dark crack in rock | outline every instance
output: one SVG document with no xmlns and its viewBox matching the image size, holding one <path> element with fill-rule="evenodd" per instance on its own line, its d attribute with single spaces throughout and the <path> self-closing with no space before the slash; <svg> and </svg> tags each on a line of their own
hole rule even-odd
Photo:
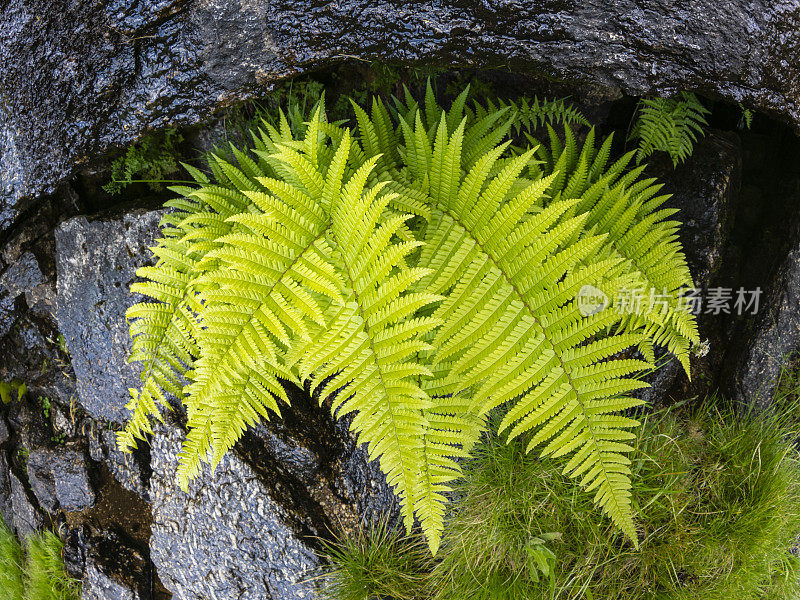
<svg viewBox="0 0 800 600">
<path fill-rule="evenodd" d="M 706 291 L 710 286 L 734 285 L 735 265 L 728 253 L 732 223 L 735 213 L 735 202 L 741 187 L 742 153 L 740 140 L 735 133 L 711 131 L 696 146 L 690 158 L 675 169 L 666 154 L 653 156 L 648 167 L 648 174 L 659 178 L 664 185 L 660 193 L 672 194 L 662 207 L 680 209 L 673 218 L 682 223 L 679 234 L 696 287 Z M 731 322 L 717 315 L 706 315 L 702 306 L 697 317 L 701 341 L 708 341 L 710 350 L 706 356 L 691 358 L 692 374 L 695 382 L 713 378 L 723 359 L 732 330 Z M 651 387 L 643 392 L 643 399 L 655 404 L 669 394 L 682 397 L 705 392 L 690 388 L 690 384 L 677 360 L 668 358 L 665 365 L 652 376 Z"/>
<path fill-rule="evenodd" d="M 797 126 L 800 122 L 800 8 L 795 1 L 760 2 L 698 0 L 690 4 L 672 0 L 645 4 L 631 0 L 590 0 L 586 2 L 521 2 L 517 0 L 406 3 L 396 0 L 229 2 L 214 0 L 160 0 L 59 3 L 51 0 L 7 0 L 0 17 L 0 231 L 8 227 L 38 197 L 51 192 L 81 166 L 140 138 L 145 132 L 167 126 L 196 124 L 209 118 L 215 108 L 262 95 L 274 81 L 352 57 L 401 63 L 479 68 L 503 68 L 569 82 L 621 90 L 631 95 L 668 95 L 685 89 L 776 114 Z"/>
<path fill-rule="evenodd" d="M 56 231 L 56 256 L 58 291 L 58 326 L 65 338 L 75 373 L 79 402 L 92 417 L 116 423 L 124 422 L 128 413 L 125 407 L 129 397 L 128 389 L 140 385 L 138 365 L 127 364 L 126 358 L 131 344 L 124 318 L 125 310 L 138 299 L 131 296 L 129 289 L 137 268 L 152 261 L 147 247 L 153 245 L 162 211 L 133 210 L 124 214 L 91 220 L 81 216 L 65 221 Z"/>
<path fill-rule="evenodd" d="M 81 596 L 81 600 L 149 600 L 151 586 L 149 574 L 150 570 L 146 559 L 140 552 L 126 544 L 114 532 L 104 532 L 101 537 L 90 539 L 85 550 L 85 563 Z"/>
<path fill-rule="evenodd" d="M 118 449 L 116 441 L 116 432 L 111 430 L 93 426 L 89 441 L 90 455 L 93 461 L 105 463 L 113 476 L 124 488 L 137 494 L 146 501 L 149 496 L 149 455 L 144 444 L 134 452 L 123 452 Z"/>
<path fill-rule="evenodd" d="M 285 509 L 275 502 L 252 468 L 233 454 L 226 455 L 213 473 L 207 468 L 190 484 L 188 493 L 181 491 L 176 484 L 177 457 L 183 437 L 176 428 L 162 429 L 153 436 L 151 451 L 151 490 L 153 521 L 150 548 L 151 558 L 165 587 L 181 600 L 232 600 L 245 597 L 275 600 L 315 599 L 315 583 L 306 581 L 319 561 L 308 545 L 289 524 L 290 518 Z"/>
<path fill-rule="evenodd" d="M 31 451 L 27 461 L 27 470 L 31 488 L 41 507 L 52 514 L 61 509 L 68 511 L 82 511 L 94 505 L 95 495 L 89 476 L 87 458 L 83 452 L 59 446 L 53 449 L 42 448 Z"/>
</svg>

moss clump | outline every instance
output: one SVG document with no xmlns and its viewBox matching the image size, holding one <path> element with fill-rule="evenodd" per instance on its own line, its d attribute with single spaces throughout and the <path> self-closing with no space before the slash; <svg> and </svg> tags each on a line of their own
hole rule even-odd
<svg viewBox="0 0 800 600">
<path fill-rule="evenodd" d="M 483 442 L 478 457 L 469 463 L 438 557 L 427 561 L 413 560 L 402 578 L 419 583 L 412 591 L 405 587 L 402 596 L 378 595 L 383 575 L 363 562 L 356 570 L 352 542 L 344 542 L 332 556 L 327 580 L 336 600 L 362 600 L 369 598 L 501 600 L 505 599 L 676 600 L 787 600 L 800 597 L 800 562 L 790 551 L 800 530 L 800 471 L 792 407 L 783 406 L 769 413 L 740 415 L 713 398 L 696 408 L 678 407 L 648 417 L 638 439 L 632 467 L 640 549 L 636 551 L 609 523 L 597 519 L 591 500 L 559 471 L 556 463 L 524 453 L 525 442 L 508 444 L 494 437 Z M 546 577 L 532 552 L 542 545 L 556 555 L 553 575 Z M 404 543 L 392 539 L 393 551 L 403 554 Z M 389 550 L 361 550 L 362 555 L 377 556 Z M 373 542 L 386 545 L 385 533 Z M 398 582 L 402 576 L 395 573 L 390 577 Z"/>
</svg>

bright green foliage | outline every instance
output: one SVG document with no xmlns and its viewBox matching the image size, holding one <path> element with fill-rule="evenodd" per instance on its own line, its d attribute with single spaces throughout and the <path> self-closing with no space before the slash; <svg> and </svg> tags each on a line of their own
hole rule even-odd
<svg viewBox="0 0 800 600">
<path fill-rule="evenodd" d="M 619 413 L 641 403 L 627 393 L 646 386 L 635 377 L 652 365 L 653 344 L 665 345 L 688 368 L 689 347 L 699 341 L 693 317 L 678 306 L 681 289 L 693 285 L 670 216 L 653 181 L 639 179 L 640 169 L 625 171 L 633 153 L 610 165 L 610 139 L 596 147 L 593 130 L 580 148 L 567 124 L 562 142 L 545 115 L 553 103 L 508 105 L 500 109 L 467 104 L 468 89 L 444 112 L 429 88 L 422 108 L 409 95 L 390 109 L 375 98 L 369 113 L 354 103 L 357 133 L 326 121 L 321 101 L 299 133 L 283 115 L 256 133 L 251 153 L 230 148 L 238 167 L 215 155 L 209 162 L 214 180 L 189 167 L 197 185 L 170 188 L 180 195 L 162 224 L 164 236 L 154 249 L 159 264 L 138 271 L 146 280 L 132 289 L 156 301 L 134 305 L 128 312 L 134 342 L 131 360 L 144 362 L 143 387 L 131 395 L 132 419 L 119 441 L 127 449 L 150 430 L 149 416 L 160 418 L 169 393 L 187 404 L 189 431 L 177 473 L 184 488 L 206 460 L 215 466 L 249 425 L 280 412 L 280 402 L 289 402 L 281 381 L 310 385 L 338 416 L 354 413 L 352 426 L 398 492 L 407 528 L 418 518 L 435 554 L 444 524 L 445 497 L 495 406 L 510 408 L 499 428 L 549 456 L 566 458 L 564 469 L 635 543 L 636 537 L 630 502 L 629 431 L 639 423 Z M 656 288 L 668 298 L 662 310 L 627 315 L 611 308 L 585 315 L 575 297 L 588 285 L 614 300 L 628 287 Z M 543 123 L 550 129 L 548 148 L 510 145 L 513 130 L 529 133 Z M 623 356 L 623 350 L 640 348 L 645 361 Z"/>
<path fill-rule="evenodd" d="M 46 531 L 33 535 L 27 539 L 24 550 L 5 524 L 0 519 L 0 600 L 77 600 L 80 596 L 80 583 L 66 574 L 62 557 L 63 543 L 53 532 Z"/>
<path fill-rule="evenodd" d="M 11 532 L 0 519 L 0 600 L 21 600 L 24 596 L 24 579 L 23 566 L 24 562 L 22 548 Z"/>
<path fill-rule="evenodd" d="M 26 549 L 27 556 L 26 571 L 26 591 L 25 600 L 77 600 L 80 595 L 80 584 L 66 574 L 62 557 L 63 544 L 57 536 L 49 531 L 45 531 L 28 539 Z"/>
<path fill-rule="evenodd" d="M 476 448 L 474 460 L 468 465 L 436 561 L 412 561 L 399 541 L 393 544 L 393 581 L 407 581 L 402 597 L 386 593 L 384 598 L 410 600 L 514 600 L 521 597 L 530 600 L 725 600 L 793 600 L 800 596 L 800 560 L 791 553 L 800 529 L 800 456 L 790 440 L 797 439 L 796 404 L 780 404 L 774 414 L 748 414 L 737 416 L 719 400 L 711 400 L 691 409 L 682 407 L 648 417 L 635 443 L 633 493 L 642 540 L 638 551 L 623 541 L 619 533 L 590 517 L 593 507 L 554 466 L 551 460 L 541 461 L 525 453 L 522 444 L 490 438 Z M 353 541 L 343 541 L 329 557 L 328 581 L 338 584 L 329 596 L 331 600 L 364 600 L 373 596 L 355 591 L 353 581 L 372 578 L 370 590 L 387 589 L 382 571 L 366 566 L 362 572 L 354 572 Z M 535 575 L 529 566 L 528 549 L 531 541 L 553 530 L 561 535 L 542 544 L 556 557 L 552 580 Z M 379 556 L 387 549 L 360 546 L 359 555 Z M 383 538 L 362 533 L 360 538 L 384 545 Z"/>
<path fill-rule="evenodd" d="M 173 129 L 169 129 L 162 135 L 151 135 L 146 137 L 140 142 L 128 148 L 125 154 L 112 162 L 111 180 L 102 188 L 110 194 L 120 194 L 123 189 L 137 180 L 147 181 L 149 187 L 155 191 L 159 191 L 163 189 L 161 181 L 167 176 L 178 171 L 178 147 L 183 140 L 183 136 Z"/>
<path fill-rule="evenodd" d="M 694 94 L 683 92 L 680 99 L 657 98 L 651 99 L 643 99 L 640 104 L 638 116 L 631 134 L 630 139 L 639 139 L 639 146 L 636 159 L 640 161 L 649 156 L 655 151 L 663 151 L 669 154 L 675 166 L 690 156 L 698 136 L 704 136 L 703 126 L 708 126 L 704 116 L 711 112 L 704 107 Z"/>
</svg>

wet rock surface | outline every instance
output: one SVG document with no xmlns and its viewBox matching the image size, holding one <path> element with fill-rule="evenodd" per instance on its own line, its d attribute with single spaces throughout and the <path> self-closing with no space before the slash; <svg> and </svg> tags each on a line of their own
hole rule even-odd
<svg viewBox="0 0 800 600">
<path fill-rule="evenodd" d="M 800 244 L 789 253 L 776 276 L 774 286 L 764 303 L 764 310 L 760 315 L 737 370 L 733 388 L 734 396 L 738 402 L 764 404 L 768 403 L 783 368 L 800 349 Z"/>
<path fill-rule="evenodd" d="M 29 536 L 41 528 L 44 524 L 44 520 L 41 513 L 29 496 L 25 485 L 12 471 L 9 474 L 11 493 L 11 517 L 7 524 L 18 537 L 24 538 Z"/>
<path fill-rule="evenodd" d="M 115 533 L 98 538 L 93 538 L 86 546 L 86 553 L 81 595 L 81 600 L 146 600 L 152 598 L 149 566 L 145 556 L 125 543 Z"/>
<path fill-rule="evenodd" d="M 686 162 L 674 169 L 667 155 L 655 155 L 648 166 L 648 174 L 657 178 L 665 184 L 660 193 L 672 194 L 663 207 L 680 209 L 674 217 L 682 223 L 679 235 L 695 284 L 702 297 L 706 297 L 709 288 L 726 284 L 734 285 L 734 268 L 729 249 L 732 225 L 736 209 L 736 202 L 741 186 L 742 164 L 741 143 L 736 133 L 713 131 L 698 143 Z M 693 379 L 702 381 L 702 386 L 715 375 L 724 356 L 731 333 L 730 323 L 716 315 L 704 315 L 705 305 L 699 307 L 698 322 L 701 340 L 707 341 L 709 351 L 706 356 L 692 358 Z M 681 397 L 699 392 L 689 381 L 677 361 L 665 357 L 667 363 L 653 375 L 650 388 L 644 392 L 644 399 L 652 403 L 657 403 L 669 395 Z"/>
<path fill-rule="evenodd" d="M 177 428 L 164 428 L 153 438 L 151 451 L 153 474 L 151 481 L 153 525 L 150 547 L 151 557 L 166 588 L 181 600 L 201 600 L 212 597 L 224 600 L 241 598 L 243 594 L 249 597 L 277 600 L 313 599 L 316 584 L 304 580 L 319 563 L 312 549 L 291 526 L 290 515 L 271 495 L 252 468 L 234 454 L 227 454 L 212 475 L 207 467 L 199 478 L 191 483 L 187 494 L 178 488 L 175 475 L 182 436 Z"/>
<path fill-rule="evenodd" d="M 38 197 L 50 193 L 77 168 L 139 138 L 146 131 L 174 124 L 194 124 L 207 119 L 215 108 L 261 95 L 273 81 L 354 56 L 366 60 L 398 61 L 407 64 L 445 65 L 488 68 L 501 67 L 582 85 L 595 85 L 637 95 L 697 91 L 775 114 L 796 125 L 800 122 L 800 8 L 793 2 L 760 3 L 739 1 L 724 4 L 703 0 L 688 5 L 674 1 L 644 4 L 633 0 L 527 3 L 515 1 L 420 3 L 356 0 L 334 3 L 287 0 L 269 3 L 186 0 L 150 0 L 134 3 L 110 1 L 57 3 L 46 0 L 7 0 L 0 17 L 0 85 L 5 90 L 0 111 L 0 231 L 12 225 Z"/>
<path fill-rule="evenodd" d="M 130 347 L 130 336 L 123 325 L 125 310 L 138 299 L 130 297 L 130 285 L 135 279 L 135 269 L 153 260 L 147 247 L 153 244 L 162 211 L 134 210 L 123 214 L 90 220 L 85 217 L 77 217 L 64 222 L 56 231 L 56 254 L 58 281 L 58 327 L 65 339 L 75 373 L 78 396 L 81 404 L 92 417 L 121 424 L 127 416 L 128 389 L 140 385 L 137 366 L 127 364 L 126 357 Z"/>
<path fill-rule="evenodd" d="M 119 450 L 116 441 L 116 433 L 112 430 L 104 429 L 99 431 L 94 427 L 89 439 L 89 449 L 92 460 L 105 463 L 113 477 L 126 489 L 135 493 L 146 501 L 148 497 L 150 468 L 149 463 L 149 450 L 144 443 L 134 452 L 127 453 Z"/>
<path fill-rule="evenodd" d="M 52 449 L 38 449 L 31 452 L 27 460 L 27 468 L 28 478 L 33 492 L 41 506 L 51 514 L 60 508 L 67 511 L 80 511 L 92 506 L 95 501 L 95 494 L 90 481 L 86 455 L 81 452 L 63 447 Z"/>
<path fill-rule="evenodd" d="M 184 429 L 179 413 L 132 455 L 117 451 L 114 433 L 126 419 L 127 388 L 139 386 L 138 367 L 126 364 L 130 341 L 123 313 L 137 299 L 128 292 L 137 267 L 148 263 L 161 212 L 148 209 L 150 198 L 109 209 L 110 197 L 98 191 L 109 152 L 163 126 L 197 124 L 216 109 L 261 96 L 273 80 L 332 62 L 347 54 L 430 65 L 505 66 L 569 81 L 547 81 L 503 74 L 488 75 L 515 92 L 574 97 L 602 130 L 625 130 L 636 102 L 625 94 L 669 94 L 685 89 L 757 107 L 796 125 L 800 120 L 797 68 L 797 8 L 789 4 L 712 6 L 702 0 L 690 10 L 671 1 L 645 6 L 633 2 L 524 4 L 516 2 L 441 4 L 279 2 L 270 4 L 176 1 L 53 3 L 34 0 L 6 0 L 0 15 L 0 58 L 0 83 L 5 91 L 0 116 L 0 379 L 26 381 L 28 396 L 0 409 L 0 513 L 20 536 L 44 527 L 57 528 L 65 539 L 65 560 L 71 573 L 84 581 L 84 598 L 141 599 L 314 598 L 314 583 L 307 580 L 320 563 L 318 539 L 380 518 L 397 519 L 397 501 L 379 469 L 348 431 L 349 420 L 334 421 L 326 403 L 288 386 L 291 403 L 278 418 L 251 428 L 213 474 L 207 468 L 185 494 L 176 486 L 175 469 Z M 710 355 L 693 361 L 693 388 L 673 361 L 654 375 L 651 400 L 702 395 L 725 379 L 738 385 L 738 395 L 748 402 L 774 377 L 785 353 L 800 347 L 800 232 L 793 221 L 800 212 L 800 166 L 793 133 L 777 123 L 753 132 L 727 131 L 716 122 L 685 164 L 674 169 L 668 157 L 653 156 L 650 170 L 673 196 L 667 205 L 680 208 L 681 236 L 698 287 L 764 287 L 766 311 L 754 316 L 700 315 L 701 336 L 711 341 Z M 194 151 L 205 150 L 227 133 L 223 116 L 211 129 L 195 131 Z"/>
</svg>

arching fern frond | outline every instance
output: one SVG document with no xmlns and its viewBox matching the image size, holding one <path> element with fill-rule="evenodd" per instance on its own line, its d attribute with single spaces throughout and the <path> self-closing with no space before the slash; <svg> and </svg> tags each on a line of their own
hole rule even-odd
<svg viewBox="0 0 800 600">
<path fill-rule="evenodd" d="M 420 264 L 433 272 L 421 282 L 427 290 L 447 296 L 433 315 L 444 323 L 433 338 L 432 364 L 448 366 L 432 384 L 442 396 L 469 394 L 480 415 L 506 402 L 514 401 L 500 428 L 510 430 L 510 439 L 523 434 L 532 435 L 527 449 L 544 444 L 543 453 L 572 456 L 565 470 L 595 493 L 595 500 L 635 543 L 636 537 L 630 507 L 629 460 L 622 454 L 632 450 L 623 442 L 634 437 L 628 430 L 638 422 L 613 414 L 641 403 L 624 394 L 647 385 L 632 376 L 650 367 L 647 362 L 611 358 L 608 347 L 619 351 L 639 343 L 644 337 L 636 333 L 604 334 L 605 352 L 591 342 L 621 320 L 619 313 L 609 310 L 583 316 L 575 299 L 584 284 L 607 290 L 621 260 L 600 253 L 606 235 L 584 236 L 571 244 L 574 235 L 582 229 L 587 215 L 571 216 L 577 200 L 561 200 L 541 209 L 544 194 L 555 176 L 536 181 L 511 194 L 515 184 L 531 158 L 533 149 L 510 161 L 498 173 L 494 167 L 503 150 L 503 145 L 483 157 L 469 172 L 444 169 L 438 165 L 460 164 L 465 121 L 452 134 L 447 131 L 446 119 L 440 119 L 435 143 L 422 155 L 429 156 L 430 192 L 434 205 Z M 420 139 L 420 119 L 412 135 Z M 406 127 L 406 146 L 412 134 Z"/>
<path fill-rule="evenodd" d="M 567 124 L 561 137 L 551 123 L 585 120 L 561 102 L 469 106 L 467 89 L 443 112 L 430 88 L 420 105 L 409 95 L 389 109 L 377 98 L 368 111 L 354 104 L 357 138 L 345 126 L 326 122 L 322 102 L 302 125 L 281 115 L 254 134 L 252 155 L 231 147 L 228 158 L 211 156 L 212 178 L 197 173 L 198 184 L 175 190 L 182 196 L 164 221 L 164 236 L 154 250 L 160 262 L 140 273 L 150 280 L 134 287 L 154 300 L 131 308 L 134 360 L 145 361 L 144 387 L 131 403 L 135 416 L 119 440 L 126 445 L 150 430 L 148 420 L 171 392 L 186 404 L 188 431 L 177 474 L 184 488 L 205 461 L 215 465 L 250 425 L 280 412 L 285 380 L 309 386 L 336 415 L 353 414 L 352 427 L 398 492 L 407 528 L 418 518 L 433 552 L 438 548 L 449 487 L 485 426 L 487 413 L 501 406 L 506 412 L 500 428 L 546 454 L 565 457 L 565 471 L 595 495 L 596 502 L 636 544 L 630 496 L 629 444 L 636 422 L 621 413 L 641 403 L 628 395 L 645 385 L 636 377 L 651 366 L 653 344 L 664 344 L 688 366 L 688 347 L 698 338 L 693 317 L 675 302 L 681 287 L 692 284 L 672 221 L 655 182 L 628 168 L 632 154 L 610 163 L 611 138 L 596 146 L 594 129 L 580 145 Z M 615 309 L 620 292 L 641 286 L 664 287 L 670 299 L 664 312 L 629 316 Z M 586 288 L 612 299 L 611 305 L 586 312 L 578 300 Z M 529 134 L 545 125 L 548 139 L 540 145 Z M 632 347 L 640 349 L 647 360 L 630 359 Z"/>
<path fill-rule="evenodd" d="M 554 199 L 577 198 L 575 213 L 586 213 L 585 230 L 606 235 L 606 251 L 611 255 L 624 259 L 623 270 L 633 276 L 632 287 L 622 291 L 627 296 L 616 299 L 618 308 L 625 313 L 628 329 L 644 331 L 651 342 L 665 347 L 678 358 L 688 375 L 690 348 L 700 342 L 697 326 L 692 314 L 686 310 L 682 300 L 684 291 L 695 287 L 678 238 L 679 222 L 669 219 L 677 210 L 660 208 L 670 197 L 658 193 L 662 186 L 653 179 L 642 179 L 643 166 L 626 171 L 633 158 L 633 151 L 609 165 L 612 136 L 607 137 L 598 148 L 595 143 L 595 132 L 592 128 L 581 146 L 570 129 L 564 126 L 563 144 L 553 128 L 549 129 L 550 144 L 545 145 L 532 138 L 530 143 L 539 145 L 536 154 L 540 161 L 536 168 L 544 176 L 554 176 L 546 193 Z"/>
<path fill-rule="evenodd" d="M 197 315 L 202 309 L 197 280 L 210 264 L 203 260 L 209 252 L 219 246 L 218 239 L 230 231 L 231 225 L 226 219 L 249 209 L 251 201 L 243 191 L 262 189 L 254 177 L 269 175 L 278 176 L 273 165 L 263 158 L 256 162 L 246 154 L 232 147 L 232 152 L 240 168 L 211 153 L 207 162 L 216 181 L 212 182 L 208 176 L 190 165 L 183 165 L 197 184 L 169 187 L 179 197 L 164 204 L 168 211 L 161 221 L 163 238 L 157 240 L 152 250 L 157 259 L 156 265 L 139 268 L 137 275 L 147 280 L 135 283 L 130 290 L 156 301 L 139 302 L 127 311 L 133 343 L 128 362 L 142 362 L 142 385 L 140 390 L 130 389 L 131 397 L 127 407 L 132 413 L 126 428 L 117 435 L 120 449 L 130 451 L 136 447 L 136 439 L 143 439 L 151 431 L 150 418 L 162 419 L 161 409 L 170 409 L 168 394 L 182 400 L 185 375 L 199 356 Z M 268 126 L 269 132 L 254 137 L 255 151 L 268 154 L 277 144 L 293 141 L 293 134 L 284 115 L 280 113 L 281 130 Z M 317 115 L 324 114 L 324 101 L 313 108 Z"/>
</svg>

